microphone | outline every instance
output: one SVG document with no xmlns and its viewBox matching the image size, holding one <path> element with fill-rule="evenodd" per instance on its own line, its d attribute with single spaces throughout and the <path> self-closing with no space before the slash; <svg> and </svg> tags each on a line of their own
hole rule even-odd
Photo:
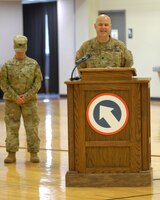
<svg viewBox="0 0 160 200">
<path fill-rule="evenodd" d="M 90 54 L 86 54 L 86 55 L 82 57 L 75 62 L 76 64 L 72 71 L 70 80 L 72 81 L 74 80 L 78 80 L 81 78 L 79 77 L 73 77 L 73 74 L 78 65 L 83 62 L 89 59 L 92 55 Z"/>
<path fill-rule="evenodd" d="M 81 58 L 80 59 L 76 61 L 76 65 L 78 65 L 83 62 L 87 60 L 91 57 L 91 54 L 87 54 Z"/>
</svg>

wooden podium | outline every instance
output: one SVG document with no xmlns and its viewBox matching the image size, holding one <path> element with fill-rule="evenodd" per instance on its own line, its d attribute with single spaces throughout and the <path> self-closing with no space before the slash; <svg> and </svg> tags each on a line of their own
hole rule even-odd
<svg viewBox="0 0 160 200">
<path fill-rule="evenodd" d="M 68 129 L 69 151 L 69 169 L 66 175 L 66 186 L 77 187 L 118 186 L 146 186 L 151 185 L 152 181 L 151 155 L 150 134 L 150 90 L 149 85 L 150 79 L 144 78 L 136 78 L 136 72 L 134 68 L 94 68 L 90 69 L 81 69 L 81 80 L 75 81 L 66 81 L 67 87 L 68 117 Z"/>
</svg>

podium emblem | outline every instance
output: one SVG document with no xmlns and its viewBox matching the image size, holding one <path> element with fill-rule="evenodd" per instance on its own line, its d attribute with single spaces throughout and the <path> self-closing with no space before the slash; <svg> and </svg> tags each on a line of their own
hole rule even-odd
<svg viewBox="0 0 160 200">
<path fill-rule="evenodd" d="M 103 93 L 94 97 L 89 103 L 87 107 L 86 114 L 87 120 L 91 128 L 96 132 L 100 134 L 106 135 L 110 135 L 115 134 L 121 131 L 126 125 L 127 124 L 129 115 L 128 108 L 124 100 L 119 96 L 115 94 L 109 93 Z"/>
</svg>

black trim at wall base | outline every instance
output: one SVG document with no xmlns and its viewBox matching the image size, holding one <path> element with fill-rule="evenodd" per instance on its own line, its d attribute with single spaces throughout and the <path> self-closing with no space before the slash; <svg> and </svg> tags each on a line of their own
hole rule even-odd
<svg viewBox="0 0 160 200">
<path fill-rule="evenodd" d="M 62 94 L 61 93 L 60 98 L 67 98 L 67 94 Z"/>
<path fill-rule="evenodd" d="M 150 100 L 153 101 L 160 101 L 160 97 L 151 97 Z"/>
</svg>

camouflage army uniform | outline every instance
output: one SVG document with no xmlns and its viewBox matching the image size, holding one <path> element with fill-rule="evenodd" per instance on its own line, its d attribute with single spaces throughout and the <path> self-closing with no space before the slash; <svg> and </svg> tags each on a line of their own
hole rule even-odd
<svg viewBox="0 0 160 200">
<path fill-rule="evenodd" d="M 91 54 L 91 57 L 86 61 L 82 63 L 78 66 L 78 69 L 83 68 L 97 68 L 116 67 L 131 67 L 133 64 L 133 58 L 131 53 L 126 47 L 124 43 L 116 39 L 110 37 L 110 40 L 107 42 L 101 43 L 97 41 L 97 38 L 94 38 L 87 41 L 83 43 L 79 50 L 77 51 L 76 56 L 76 60 L 86 55 L 87 54 Z"/>
<path fill-rule="evenodd" d="M 38 136 L 38 129 L 39 119 L 37 109 L 37 93 L 41 86 L 42 76 L 40 68 L 38 64 L 35 60 L 30 58 L 26 56 L 24 59 L 20 60 L 15 57 L 11 60 L 7 61 L 2 67 L 1 72 L 1 88 L 4 93 L 3 98 L 5 101 L 5 119 L 7 135 L 6 140 L 6 148 L 7 152 L 14 152 L 18 151 L 19 146 L 18 133 L 20 126 L 20 119 L 22 115 L 26 132 L 27 142 L 27 147 L 29 152 L 38 152 L 39 148 L 40 140 Z M 26 101 L 24 104 L 20 105 L 16 104 L 16 97 L 22 94 L 24 94 Z"/>
</svg>

